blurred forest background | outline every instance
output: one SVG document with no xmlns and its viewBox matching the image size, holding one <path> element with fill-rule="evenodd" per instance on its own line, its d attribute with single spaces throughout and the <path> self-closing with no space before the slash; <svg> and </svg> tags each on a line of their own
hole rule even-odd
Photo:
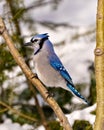
<svg viewBox="0 0 104 130">
<path fill-rule="evenodd" d="M 8 31 L 16 47 L 24 58 L 28 66 L 35 72 L 33 66 L 32 57 L 32 53 L 31 49 L 24 47 L 24 43 L 30 40 L 32 36 L 38 33 L 49 33 L 50 39 L 53 42 L 56 52 L 61 59 L 63 63 L 70 73 L 77 89 L 88 100 L 91 106 L 96 103 L 96 91 L 95 87 L 94 66 L 94 56 L 93 51 L 95 47 L 95 27 L 96 5 L 96 0 L 92 0 L 88 1 L 84 0 L 73 1 L 69 0 L 11 0 L 0 0 L 0 14 L 3 18 L 8 29 Z M 36 128 L 42 125 L 48 130 L 62 130 L 57 121 L 54 113 L 52 109 L 43 100 L 41 96 L 36 89 L 32 90 L 31 84 L 24 75 L 19 67 L 14 60 L 9 51 L 3 39 L 0 36 L 0 124 L 4 123 L 6 119 L 10 119 L 13 122 L 17 122 L 22 125 L 24 124 L 28 124 Z M 62 109 L 65 114 L 69 114 L 76 110 L 81 110 L 87 107 L 86 105 L 80 103 L 71 93 L 61 89 L 62 88 L 48 88 L 48 90 L 54 94 L 54 98 L 58 103 Z M 92 130 L 92 126 L 89 121 L 84 122 L 83 120 L 79 121 L 78 120 L 73 123 L 73 129 L 75 130 L 80 129 L 77 127 L 81 127 L 81 130 L 88 130 Z M 24 115 L 18 115 L 17 112 L 21 112 Z M 26 114 L 31 119 L 24 118 Z M 84 125 L 78 125 L 83 122 Z M 16 109 L 17 113 L 13 110 Z M 49 129 L 48 124 L 50 127 Z"/>
</svg>

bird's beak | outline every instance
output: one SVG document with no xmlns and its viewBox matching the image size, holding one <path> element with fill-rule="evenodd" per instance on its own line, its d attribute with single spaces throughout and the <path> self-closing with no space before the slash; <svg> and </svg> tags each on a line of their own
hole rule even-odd
<svg viewBox="0 0 104 130">
<path fill-rule="evenodd" d="M 24 43 L 24 46 L 32 46 L 32 42 L 26 42 L 28 43 Z"/>
</svg>

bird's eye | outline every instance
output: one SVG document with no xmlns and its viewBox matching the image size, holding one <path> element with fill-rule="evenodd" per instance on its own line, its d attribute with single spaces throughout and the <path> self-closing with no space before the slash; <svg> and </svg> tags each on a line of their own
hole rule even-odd
<svg viewBox="0 0 104 130">
<path fill-rule="evenodd" d="M 39 39 L 35 39 L 34 42 L 37 42 L 38 40 Z"/>
<path fill-rule="evenodd" d="M 32 44 L 33 42 L 37 42 L 39 40 L 37 39 L 31 39 Z"/>
</svg>

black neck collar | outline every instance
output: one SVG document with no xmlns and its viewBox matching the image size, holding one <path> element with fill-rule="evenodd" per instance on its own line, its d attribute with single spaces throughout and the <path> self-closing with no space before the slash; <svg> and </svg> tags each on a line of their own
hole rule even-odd
<svg viewBox="0 0 104 130">
<path fill-rule="evenodd" d="M 40 51 L 42 48 L 45 41 L 49 39 L 47 38 L 43 38 L 42 40 L 41 38 L 39 45 L 39 49 L 33 54 L 35 55 L 40 52 Z"/>
</svg>

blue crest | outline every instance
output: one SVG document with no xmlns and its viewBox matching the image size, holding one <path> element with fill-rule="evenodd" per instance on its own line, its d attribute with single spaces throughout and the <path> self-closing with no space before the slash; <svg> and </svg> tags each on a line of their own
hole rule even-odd
<svg viewBox="0 0 104 130">
<path fill-rule="evenodd" d="M 48 35 L 48 33 L 43 33 L 45 34 L 38 34 L 32 37 L 31 41 L 34 41 L 36 39 L 42 39 L 50 37 Z"/>
</svg>

